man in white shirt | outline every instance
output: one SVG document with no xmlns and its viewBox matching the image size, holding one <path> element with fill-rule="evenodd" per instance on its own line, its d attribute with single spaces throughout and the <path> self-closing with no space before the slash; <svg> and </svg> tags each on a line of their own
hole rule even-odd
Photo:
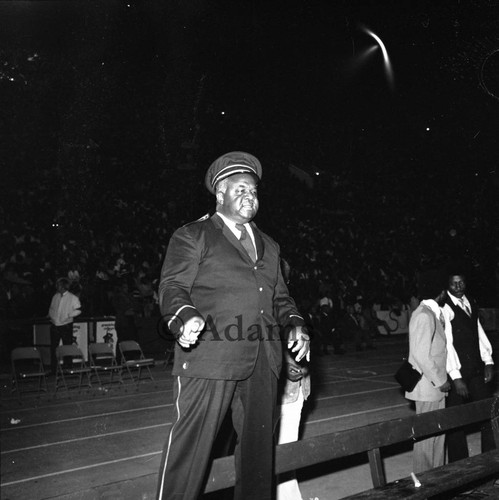
<svg viewBox="0 0 499 500">
<path fill-rule="evenodd" d="M 446 330 L 448 357 L 447 362 L 447 370 L 452 380 L 452 388 L 447 399 L 447 406 L 450 407 L 484 399 L 492 396 L 492 388 L 490 383 L 494 374 L 494 367 L 491 344 L 479 320 L 478 309 L 476 302 L 465 295 L 466 281 L 464 274 L 457 272 L 449 274 L 446 302 L 443 310 L 446 318 Z M 449 463 L 468 457 L 469 453 L 464 429 L 458 429 L 447 434 L 447 444 Z M 482 427 L 482 452 L 490 450 L 495 448 L 492 430 L 490 422 Z"/>
<path fill-rule="evenodd" d="M 59 278 L 56 282 L 56 288 L 57 292 L 53 296 L 49 310 L 48 315 L 52 323 L 51 328 L 51 368 L 55 374 L 56 364 L 55 351 L 61 340 L 64 345 L 71 345 L 73 342 L 73 322 L 74 318 L 81 314 L 81 305 L 77 296 L 68 291 L 69 287 L 69 280 L 66 278 Z"/>
</svg>

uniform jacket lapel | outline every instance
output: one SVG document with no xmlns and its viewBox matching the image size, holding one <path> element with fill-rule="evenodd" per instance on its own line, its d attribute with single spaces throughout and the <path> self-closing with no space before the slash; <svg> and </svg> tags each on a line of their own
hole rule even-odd
<svg viewBox="0 0 499 500">
<path fill-rule="evenodd" d="M 252 228 L 255 239 L 256 248 L 258 259 L 259 260 L 263 259 L 265 247 L 264 244 L 263 239 L 255 223 L 251 222 L 250 224 Z"/>
</svg>

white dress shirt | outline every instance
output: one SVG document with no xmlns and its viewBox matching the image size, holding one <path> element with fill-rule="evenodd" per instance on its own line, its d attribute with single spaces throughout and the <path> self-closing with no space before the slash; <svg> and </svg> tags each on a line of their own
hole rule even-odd
<svg viewBox="0 0 499 500">
<path fill-rule="evenodd" d="M 460 373 L 461 365 L 458 355 L 453 345 L 452 327 L 451 322 L 454 318 L 455 314 L 450 306 L 446 304 L 443 309 L 445 320 L 445 329 L 447 344 L 447 370 L 452 380 L 462 378 Z M 477 319 L 477 324 L 479 339 L 479 344 L 481 359 L 487 365 L 493 365 L 492 352 L 492 346 L 481 324 L 479 319 Z M 463 295 L 462 301 L 451 294 L 447 292 L 454 305 L 461 308 L 466 312 L 465 305 L 471 312 L 471 306 L 468 299 Z"/>
<path fill-rule="evenodd" d="M 227 218 L 226 216 L 219 212 L 217 213 L 222 219 L 226 225 L 236 237 L 239 240 L 241 236 L 241 231 L 236 227 L 236 223 Z M 258 257 L 256 249 L 255 239 L 251 225 L 249 223 L 245 223 L 244 225 L 252 241 L 253 245 L 255 249 L 255 254 L 258 261 Z"/>
<path fill-rule="evenodd" d="M 53 296 L 49 311 L 49 317 L 55 326 L 62 326 L 71 323 L 75 317 L 81 314 L 81 305 L 78 297 L 66 290 L 63 294 L 57 293 Z"/>
</svg>

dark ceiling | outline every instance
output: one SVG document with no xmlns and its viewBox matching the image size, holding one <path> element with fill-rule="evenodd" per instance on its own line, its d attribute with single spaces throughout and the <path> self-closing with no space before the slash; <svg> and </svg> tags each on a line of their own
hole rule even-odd
<svg viewBox="0 0 499 500">
<path fill-rule="evenodd" d="M 98 148 L 101 155 L 110 161 L 143 166 L 154 164 L 166 168 L 207 161 L 227 149 L 249 149 L 266 158 L 277 158 L 309 168 L 333 171 L 351 167 L 353 149 L 366 168 L 404 168 L 409 162 L 430 163 L 441 168 L 443 163 L 488 172 L 494 171 L 498 155 L 499 67 L 499 1 L 353 1 L 243 1 L 237 0 L 131 1 L 39 1 L 0 2 L 0 81 L 3 103 L 2 133 L 10 146 L 17 169 L 27 161 L 51 164 L 64 148 Z M 390 65 L 384 61 L 381 47 L 369 31 L 385 43 Z"/>
</svg>

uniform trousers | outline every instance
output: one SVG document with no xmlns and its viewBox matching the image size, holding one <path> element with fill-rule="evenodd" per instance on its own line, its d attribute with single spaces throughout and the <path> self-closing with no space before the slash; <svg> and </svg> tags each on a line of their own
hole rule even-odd
<svg viewBox="0 0 499 500">
<path fill-rule="evenodd" d="M 261 343 L 253 372 L 247 379 L 238 381 L 191 378 L 178 376 L 174 385 L 174 396 L 176 416 L 163 450 L 158 481 L 157 500 L 196 500 L 203 491 L 214 441 L 226 414 L 230 407 L 232 414 L 232 420 L 237 436 L 235 456 L 236 482 L 234 492 L 234 500 L 269 500 L 273 499 L 274 455 L 273 428 L 277 391 L 277 378 L 271 369 L 263 346 Z"/>
<path fill-rule="evenodd" d="M 413 450 L 413 468 L 415 473 L 426 471 L 444 464 L 445 452 L 445 434 L 441 434 L 424 439 L 415 442 Z M 438 401 L 415 401 L 416 410 L 416 414 L 426 413 L 427 412 L 445 408 L 445 397 Z"/>
<path fill-rule="evenodd" d="M 457 394 L 453 382 L 452 388 L 447 397 L 447 407 L 457 406 L 467 403 L 486 399 L 492 396 L 490 385 L 485 383 L 483 375 L 463 379 L 467 386 L 469 394 L 469 398 L 465 399 Z M 469 453 L 466 435 L 466 427 L 448 432 L 446 439 L 448 457 L 449 463 L 469 457 Z M 495 449 L 495 444 L 491 422 L 489 421 L 483 424 L 481 428 L 481 453 Z"/>
</svg>

